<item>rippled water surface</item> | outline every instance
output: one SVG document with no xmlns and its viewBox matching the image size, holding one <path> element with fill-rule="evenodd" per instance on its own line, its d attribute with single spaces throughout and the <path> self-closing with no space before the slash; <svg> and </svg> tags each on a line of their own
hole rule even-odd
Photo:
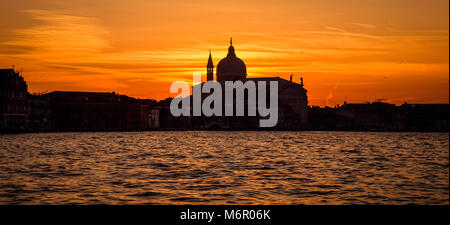
<svg viewBox="0 0 450 225">
<path fill-rule="evenodd" d="M 222 132 L 198 131 L 192 132 L 83 133 L 55 133 L 0 135 L 0 204 L 238 204 L 449 204 L 449 133 L 375 133 L 353 132 Z"/>
</svg>

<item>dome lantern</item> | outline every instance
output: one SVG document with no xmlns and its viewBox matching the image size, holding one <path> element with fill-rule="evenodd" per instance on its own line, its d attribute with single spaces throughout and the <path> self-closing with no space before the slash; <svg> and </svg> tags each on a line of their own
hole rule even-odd
<svg viewBox="0 0 450 225">
<path fill-rule="evenodd" d="M 245 79 L 247 74 L 246 71 L 246 66 L 244 62 L 236 56 L 234 47 L 233 47 L 232 43 L 232 39 L 230 37 L 230 46 L 228 49 L 228 53 L 226 58 L 224 58 L 218 63 L 217 68 L 217 79 L 219 82 L 230 81 L 234 81 L 238 80 Z"/>
</svg>

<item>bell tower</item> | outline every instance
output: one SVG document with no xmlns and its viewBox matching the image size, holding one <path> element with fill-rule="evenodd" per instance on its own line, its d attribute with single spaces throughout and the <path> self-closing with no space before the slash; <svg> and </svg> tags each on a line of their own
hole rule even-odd
<svg viewBox="0 0 450 225">
<path fill-rule="evenodd" d="M 207 65 L 207 81 L 212 81 L 214 80 L 213 76 L 214 78 L 214 67 L 211 54 L 211 49 L 209 52 L 209 57 Z"/>
</svg>

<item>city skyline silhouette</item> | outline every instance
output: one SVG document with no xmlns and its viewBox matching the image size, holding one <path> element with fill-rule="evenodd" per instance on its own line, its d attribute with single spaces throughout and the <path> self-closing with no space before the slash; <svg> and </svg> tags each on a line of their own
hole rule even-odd
<svg viewBox="0 0 450 225">
<path fill-rule="evenodd" d="M 287 80 L 294 74 L 293 81 L 300 82 L 300 76 L 306 80 L 310 105 L 333 106 L 347 102 L 371 102 L 378 98 L 397 105 L 404 103 L 448 103 L 448 1 L 421 2 L 397 1 L 393 3 L 384 1 L 341 4 L 331 1 L 322 1 L 315 3 L 300 1 L 289 1 L 279 4 L 275 1 L 260 5 L 252 1 L 228 2 L 223 3 L 198 1 L 191 5 L 178 2 L 171 4 L 166 3 L 133 1 L 126 3 L 114 2 L 107 4 L 99 0 L 89 5 L 83 2 L 68 2 L 56 4 L 49 2 L 34 3 L 26 0 L 21 0 L 17 3 L 4 2 L 5 13 L 1 15 L 0 30 L 4 35 L 0 39 L 0 68 L 9 68 L 16 64 L 16 70 L 23 68 L 23 75 L 29 84 L 30 92 L 75 91 L 87 91 L 114 92 L 138 98 L 161 100 L 169 96 L 169 86 L 174 80 L 191 81 L 192 72 L 205 72 L 204 67 L 210 48 L 215 62 L 226 56 L 227 37 L 233 37 L 235 45 L 239 46 L 238 53 L 247 63 L 249 77 L 280 77 Z"/>
</svg>

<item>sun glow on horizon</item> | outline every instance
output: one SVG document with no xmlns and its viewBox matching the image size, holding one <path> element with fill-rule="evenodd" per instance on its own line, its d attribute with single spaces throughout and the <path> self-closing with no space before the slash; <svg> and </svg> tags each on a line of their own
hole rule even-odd
<svg viewBox="0 0 450 225">
<path fill-rule="evenodd" d="M 247 65 L 248 77 L 278 76 L 287 79 L 294 73 L 294 81 L 298 83 L 303 76 L 311 105 L 332 106 L 346 101 L 353 102 L 373 101 L 378 98 L 387 98 L 390 103 L 400 104 L 406 101 L 412 103 L 449 103 L 449 2 L 444 0 L 424 1 L 420 0 L 376 1 L 369 0 L 341 2 L 328 0 L 310 1 L 268 1 L 264 5 L 252 0 L 219 2 L 209 1 L 194 1 L 190 3 L 175 0 L 168 2 L 132 0 L 126 2 L 113 0 L 81 1 L 69 0 L 64 2 L 49 0 L 36 2 L 29 0 L 8 1 L 0 0 L 6 12 L 0 16 L 0 68 L 10 68 L 12 64 L 18 68 L 23 67 L 23 73 L 31 92 L 63 90 L 98 91 L 113 91 L 134 97 L 160 100 L 173 95 L 168 92 L 171 82 L 179 80 L 192 82 L 192 72 L 201 72 L 205 76 L 209 48 L 215 65 L 226 56 L 229 38 L 233 37 L 236 53 Z"/>
</svg>

